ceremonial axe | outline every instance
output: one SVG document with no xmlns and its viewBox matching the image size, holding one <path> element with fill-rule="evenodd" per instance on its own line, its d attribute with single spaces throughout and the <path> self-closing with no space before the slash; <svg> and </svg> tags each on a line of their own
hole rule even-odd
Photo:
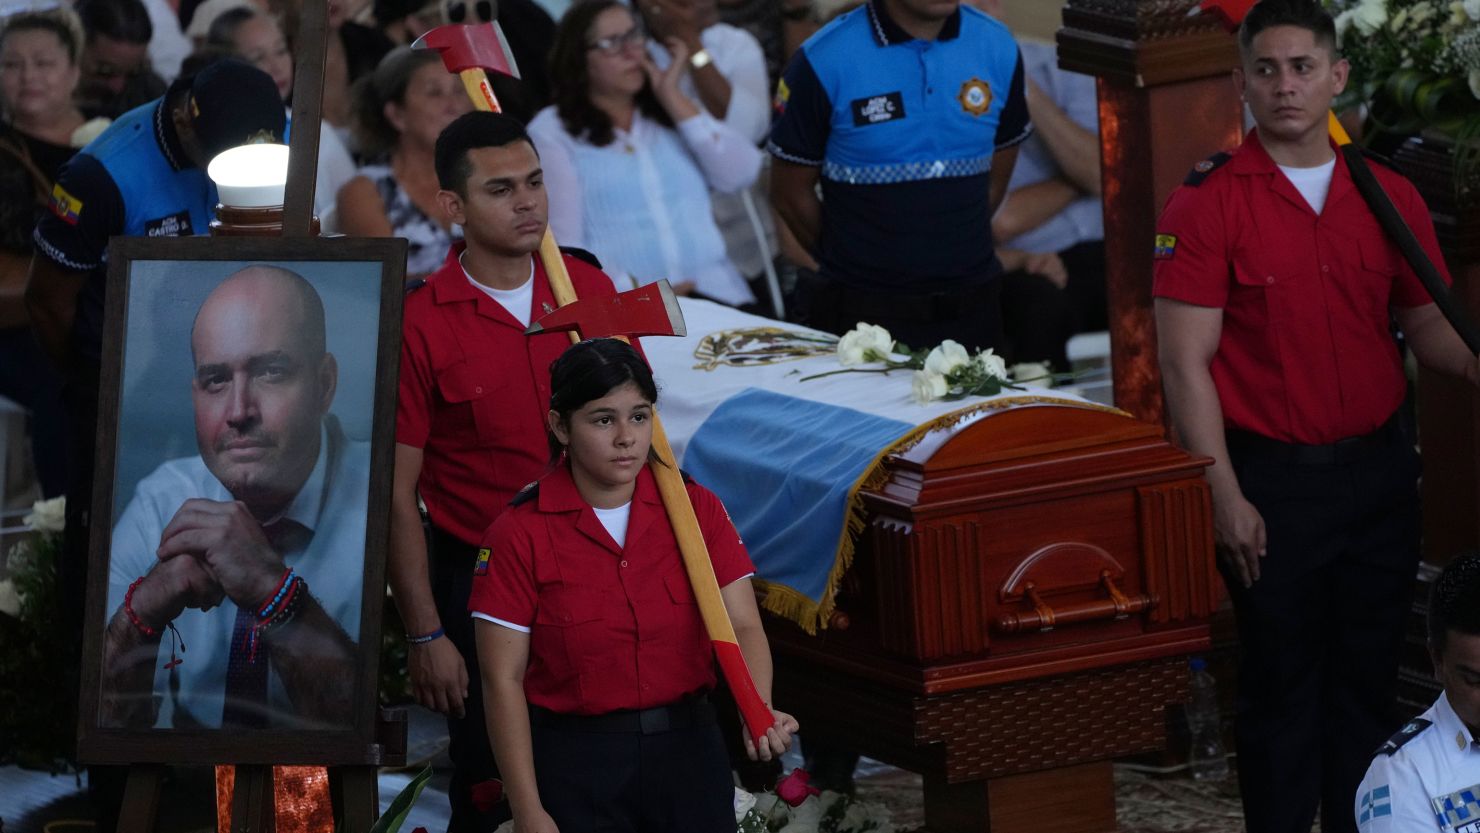
<svg viewBox="0 0 1480 833">
<path fill-rule="evenodd" d="M 1446 318 L 1473 354 L 1480 355 L 1480 329 L 1464 307 L 1455 300 L 1443 278 L 1374 174 L 1360 148 L 1355 145 L 1333 111 L 1328 113 L 1328 132 L 1339 148 L 1358 191 L 1389 238 L 1398 248 Z M 1201 4 L 1193 9 L 1189 16 L 1208 14 L 1215 16 L 1229 32 L 1236 32 L 1257 0 L 1202 0 Z"/>
<path fill-rule="evenodd" d="M 652 447 L 660 462 L 649 465 L 668 515 L 699 610 L 722 671 L 748 729 L 758 745 L 776 719 L 757 691 L 724 604 L 693 506 L 660 420 L 654 413 Z M 609 297 L 578 301 L 559 249 L 547 225 L 538 253 L 559 309 L 534 323 L 529 332 L 568 330 L 573 343 L 583 337 L 628 337 L 636 335 L 683 335 L 685 331 L 677 303 L 666 281 Z M 474 105 L 478 110 L 502 111 L 486 74 L 489 70 L 517 78 L 517 69 L 497 21 L 484 25 L 446 25 L 426 32 L 412 47 L 438 49 L 447 71 L 459 74 Z"/>
</svg>

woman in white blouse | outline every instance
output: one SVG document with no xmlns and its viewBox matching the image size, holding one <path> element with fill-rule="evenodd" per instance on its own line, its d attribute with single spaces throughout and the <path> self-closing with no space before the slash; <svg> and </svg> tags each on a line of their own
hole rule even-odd
<svg viewBox="0 0 1480 833">
<path fill-rule="evenodd" d="M 659 70 L 646 55 L 644 34 L 626 6 L 616 0 L 591 0 L 573 5 L 561 20 L 551 58 L 555 104 L 541 111 L 528 127 L 542 158 L 550 207 L 550 226 L 560 244 L 590 249 L 622 286 L 624 273 L 635 286 L 667 277 L 678 289 L 737 306 L 755 300 L 748 286 L 730 260 L 712 214 L 710 190 L 731 194 L 755 181 L 761 164 L 761 152 L 742 136 L 715 119 L 679 90 L 679 82 L 690 67 L 688 50 L 680 40 L 665 43 L 674 59 L 666 70 Z"/>
</svg>

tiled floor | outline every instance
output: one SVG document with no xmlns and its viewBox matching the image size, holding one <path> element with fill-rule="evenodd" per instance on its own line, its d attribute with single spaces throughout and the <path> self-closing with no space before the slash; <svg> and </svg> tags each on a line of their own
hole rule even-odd
<svg viewBox="0 0 1480 833">
<path fill-rule="evenodd" d="M 1236 833 L 1243 829 L 1235 779 L 1209 783 L 1194 781 L 1183 773 L 1152 773 L 1128 763 L 1116 765 L 1117 809 L 1121 833 Z M 85 783 L 72 774 L 55 776 L 10 766 L 0 768 L 0 833 L 92 833 Z M 209 768 L 172 769 L 164 790 L 158 833 L 210 833 L 214 830 L 213 777 Z M 856 771 L 860 799 L 886 806 L 896 827 L 901 830 L 916 830 L 924 823 L 920 776 L 865 759 Z M 422 709 L 411 709 L 408 743 L 412 759 L 444 766 L 445 725 L 439 717 Z M 424 791 L 402 831 L 422 827 L 437 833 L 445 829 L 447 773 L 443 766 Z M 403 771 L 382 773 L 379 780 L 382 810 L 422 766 L 418 764 Z M 795 749 L 783 761 L 787 770 L 802 763 Z"/>
</svg>

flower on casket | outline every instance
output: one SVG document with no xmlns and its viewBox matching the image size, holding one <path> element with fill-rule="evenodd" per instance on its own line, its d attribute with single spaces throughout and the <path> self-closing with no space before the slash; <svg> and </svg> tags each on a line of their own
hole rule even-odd
<svg viewBox="0 0 1480 833">
<path fill-rule="evenodd" d="M 944 398 L 949 393 L 949 386 L 944 376 L 922 369 L 914 372 L 912 379 L 911 399 L 917 404 L 924 405 L 936 400 Z"/>
<path fill-rule="evenodd" d="M 895 342 L 888 330 L 882 327 L 858 321 L 857 326 L 843 335 L 837 344 L 837 354 L 840 364 L 847 366 L 887 360 L 892 352 Z"/>
<path fill-rule="evenodd" d="M 965 347 L 954 340 L 947 339 L 930 351 L 926 357 L 923 370 L 944 377 L 948 377 L 954 372 L 971 361 L 971 356 Z"/>
</svg>

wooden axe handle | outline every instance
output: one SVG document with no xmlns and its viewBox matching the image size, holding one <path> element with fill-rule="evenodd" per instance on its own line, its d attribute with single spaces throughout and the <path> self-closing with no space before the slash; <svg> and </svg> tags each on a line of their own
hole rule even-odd
<svg viewBox="0 0 1480 833">
<path fill-rule="evenodd" d="M 738 646 L 738 641 L 721 594 L 699 523 L 659 416 L 654 412 L 652 445 L 662 463 L 650 466 L 676 538 L 684 565 L 708 635 L 713 644 L 724 675 L 749 730 L 757 744 L 773 724 L 774 716 L 759 694 Z M 547 224 L 539 249 L 539 255 L 557 306 L 564 306 L 578 299 L 557 243 Z M 482 111 L 502 112 L 484 69 L 474 68 L 461 71 L 459 75 L 475 108 Z M 574 344 L 581 338 L 576 332 L 570 332 L 570 339 Z"/>
</svg>

